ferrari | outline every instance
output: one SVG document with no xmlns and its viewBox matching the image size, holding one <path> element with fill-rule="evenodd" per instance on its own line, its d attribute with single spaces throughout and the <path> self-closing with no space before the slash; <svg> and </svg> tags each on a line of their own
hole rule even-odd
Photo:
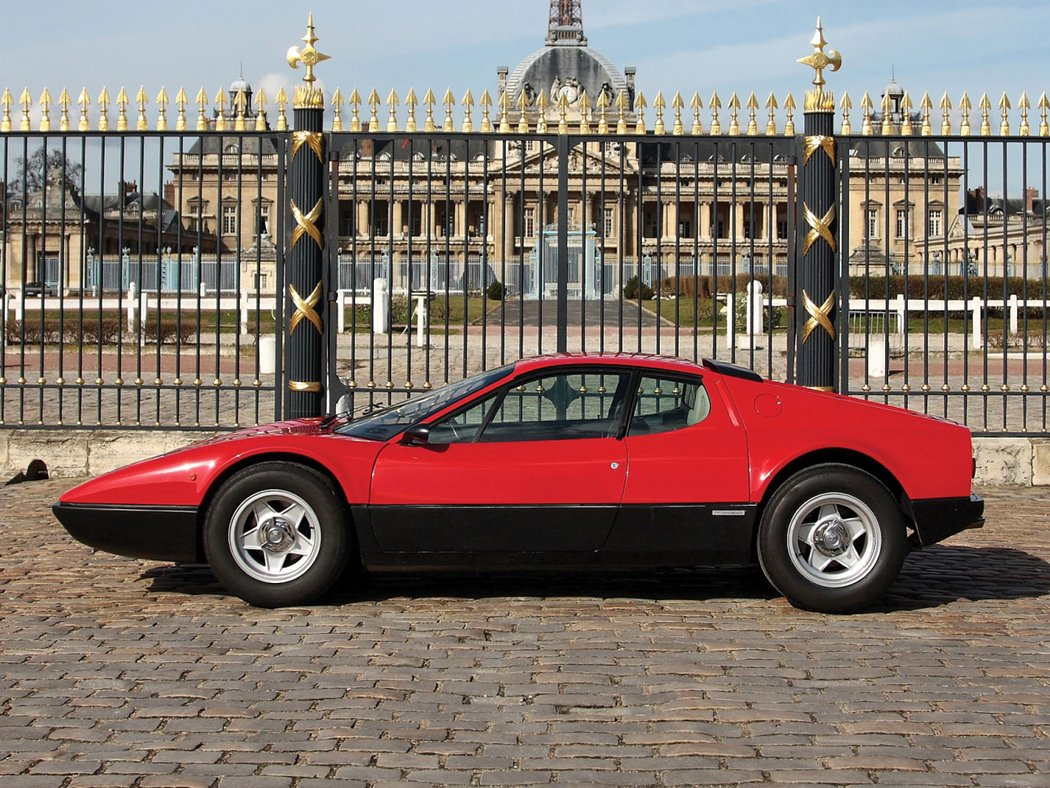
<svg viewBox="0 0 1050 788">
<path fill-rule="evenodd" d="M 796 607 L 835 614 L 872 605 L 890 588 L 908 553 L 983 524 L 983 501 L 971 492 L 974 467 L 970 432 L 958 424 L 889 406 L 765 380 L 750 370 L 709 359 L 698 365 L 674 358 L 624 354 L 566 354 L 521 360 L 369 412 L 281 422 L 211 438 L 89 480 L 63 494 L 52 510 L 72 537 L 96 549 L 131 557 L 174 562 L 206 562 L 225 588 L 255 606 L 274 607 L 314 603 L 345 578 L 387 572 L 647 572 L 668 568 L 757 564 L 775 589 Z"/>
</svg>

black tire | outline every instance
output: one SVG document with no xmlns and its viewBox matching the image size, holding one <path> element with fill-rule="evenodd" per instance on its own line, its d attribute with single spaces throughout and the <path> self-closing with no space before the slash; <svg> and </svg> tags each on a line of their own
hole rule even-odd
<svg viewBox="0 0 1050 788">
<path fill-rule="evenodd" d="M 765 509 L 758 529 L 757 550 L 760 565 L 769 582 L 795 607 L 827 613 L 847 612 L 872 604 L 886 592 L 897 575 L 907 553 L 906 530 L 903 515 L 896 499 L 878 479 L 863 471 L 847 465 L 825 464 L 805 469 L 786 480 L 774 493 Z"/>
<path fill-rule="evenodd" d="M 328 478 L 309 468 L 292 463 L 273 461 L 247 467 L 235 473 L 220 487 L 207 510 L 203 532 L 204 552 L 213 572 L 226 589 L 253 605 L 269 608 L 307 604 L 316 600 L 331 589 L 347 565 L 351 550 L 350 522 L 344 506 Z"/>
</svg>

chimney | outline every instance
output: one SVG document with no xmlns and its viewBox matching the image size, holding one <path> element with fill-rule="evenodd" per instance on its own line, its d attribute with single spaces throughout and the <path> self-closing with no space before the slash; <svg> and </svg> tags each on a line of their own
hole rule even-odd
<svg viewBox="0 0 1050 788">
<path fill-rule="evenodd" d="M 172 206 L 175 206 L 176 193 L 174 181 L 169 181 L 163 184 L 163 200 Z"/>
<path fill-rule="evenodd" d="M 1034 213 L 1034 204 L 1038 196 L 1037 190 L 1033 187 L 1028 187 L 1026 190 L 1025 209 L 1028 214 Z"/>
</svg>

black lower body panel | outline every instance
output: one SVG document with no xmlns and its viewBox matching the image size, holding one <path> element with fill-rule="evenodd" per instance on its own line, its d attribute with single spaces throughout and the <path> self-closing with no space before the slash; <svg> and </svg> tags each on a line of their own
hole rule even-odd
<svg viewBox="0 0 1050 788">
<path fill-rule="evenodd" d="M 96 549 L 127 557 L 177 562 L 196 562 L 204 560 L 199 544 L 197 507 L 126 506 L 120 505 L 70 504 L 56 503 L 52 508 L 56 517 L 74 539 Z"/>
<path fill-rule="evenodd" d="M 983 527 L 984 500 L 975 495 L 967 497 L 913 500 L 911 504 L 915 525 L 917 539 L 919 546 L 927 546 L 941 541 L 964 530 Z"/>
</svg>

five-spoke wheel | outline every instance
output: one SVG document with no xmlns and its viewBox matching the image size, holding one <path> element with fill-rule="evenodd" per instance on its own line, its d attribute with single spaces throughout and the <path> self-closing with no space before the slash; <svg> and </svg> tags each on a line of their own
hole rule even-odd
<svg viewBox="0 0 1050 788">
<path fill-rule="evenodd" d="M 826 612 L 842 612 L 872 603 L 884 593 L 897 575 L 906 553 L 905 527 L 899 505 L 884 485 L 871 475 L 850 466 L 827 464 L 804 470 L 784 482 L 773 495 L 764 511 L 758 533 L 758 553 L 760 564 L 770 582 L 796 606 Z"/>
<path fill-rule="evenodd" d="M 349 523 L 339 497 L 326 477 L 306 467 L 283 462 L 266 462 L 242 470 L 234 474 L 220 487 L 207 511 L 204 528 L 205 552 L 213 571 L 226 588 L 252 604 L 268 607 L 303 604 L 313 601 L 330 589 L 346 565 L 350 546 Z"/>
</svg>

